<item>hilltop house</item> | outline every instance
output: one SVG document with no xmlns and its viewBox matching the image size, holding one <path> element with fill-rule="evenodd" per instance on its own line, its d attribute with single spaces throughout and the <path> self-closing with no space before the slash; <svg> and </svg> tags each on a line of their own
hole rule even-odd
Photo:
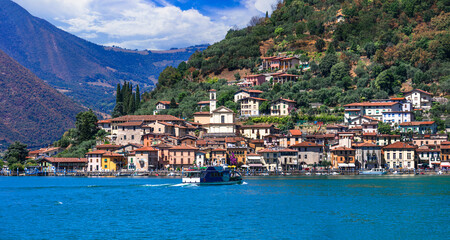
<svg viewBox="0 0 450 240">
<path fill-rule="evenodd" d="M 354 119 L 360 116 L 367 116 L 373 118 L 377 120 L 382 121 L 382 117 L 384 112 L 398 112 L 402 110 L 402 104 L 397 102 L 365 102 L 361 103 L 353 103 L 345 105 L 344 122 L 348 124 L 352 123 Z"/>
<path fill-rule="evenodd" d="M 296 102 L 292 100 L 288 99 L 280 98 L 272 102 L 270 109 L 271 113 L 271 116 L 288 116 L 293 109 L 295 108 Z"/>
<path fill-rule="evenodd" d="M 250 89 L 251 90 L 243 89 L 241 90 L 240 90 L 234 94 L 234 102 L 237 102 L 242 99 L 251 97 L 256 98 L 258 98 L 261 93 L 262 95 L 263 91 L 258 90 L 254 90 Z"/>
<path fill-rule="evenodd" d="M 436 134 L 437 130 L 437 126 L 435 122 L 433 121 L 422 121 L 420 122 L 406 122 L 399 124 L 399 128 L 402 133 L 406 133 L 410 132 L 418 134 Z"/>
<path fill-rule="evenodd" d="M 432 101 L 432 94 L 423 90 L 418 89 L 414 89 L 414 90 L 407 92 L 404 93 L 405 98 L 412 103 L 413 107 L 416 109 L 430 110 L 431 109 Z"/>
<path fill-rule="evenodd" d="M 161 111 L 163 110 L 170 109 L 171 102 L 169 101 L 160 101 L 156 103 L 156 110 L 154 111 L 154 115 L 155 115 Z M 177 106 L 180 104 L 176 103 Z"/>
<path fill-rule="evenodd" d="M 259 108 L 264 101 L 268 101 L 265 99 L 253 97 L 247 97 L 245 98 L 239 99 L 238 101 L 240 104 L 240 108 L 241 116 L 259 116 L 260 114 Z"/>
</svg>

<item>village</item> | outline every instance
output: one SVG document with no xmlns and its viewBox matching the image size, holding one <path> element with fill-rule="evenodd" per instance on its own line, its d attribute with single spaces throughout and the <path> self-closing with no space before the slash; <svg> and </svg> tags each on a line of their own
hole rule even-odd
<svg viewBox="0 0 450 240">
<path fill-rule="evenodd" d="M 44 148 L 29 152 L 29 158 L 37 160 L 40 172 L 80 172 L 98 174 L 104 173 L 145 174 L 160 171 L 180 171 L 196 167 L 220 165 L 228 165 L 256 174 L 286 174 L 322 170 L 331 170 L 356 174 L 360 170 L 383 168 L 393 171 L 413 171 L 418 169 L 435 171 L 446 170 L 450 167 L 450 144 L 447 133 L 438 133 L 436 123 L 432 121 L 415 121 L 414 111 L 430 111 L 433 100 L 433 94 L 419 89 L 404 92 L 403 96 L 344 105 L 344 122 L 332 124 L 317 123 L 306 125 L 315 127 L 313 132 L 300 123 L 283 133 L 275 124 L 265 123 L 247 124 L 241 120 L 246 117 L 260 117 L 260 105 L 267 100 L 259 97 L 263 92 L 251 88 L 267 81 L 282 83 L 295 80 L 296 76 L 284 72 L 292 66 L 305 65 L 296 57 L 270 57 L 263 59 L 262 70 L 278 70 L 274 73 L 245 76 L 243 80 L 229 83 L 239 85 L 241 89 L 234 94 L 234 101 L 241 107 L 238 114 L 229 108 L 217 105 L 217 92 L 212 88 L 209 93 L 209 100 L 198 102 L 198 110 L 191 121 L 159 113 L 175 106 L 169 101 L 159 101 L 155 107 L 154 115 L 129 115 L 98 121 L 97 126 L 109 134 L 88 152 L 85 158 L 54 158 L 63 148 Z M 296 100 L 280 98 L 270 103 L 270 116 L 284 117 L 290 115 L 296 108 Z M 379 132 L 380 123 L 389 126 L 399 134 L 384 134 Z"/>
</svg>

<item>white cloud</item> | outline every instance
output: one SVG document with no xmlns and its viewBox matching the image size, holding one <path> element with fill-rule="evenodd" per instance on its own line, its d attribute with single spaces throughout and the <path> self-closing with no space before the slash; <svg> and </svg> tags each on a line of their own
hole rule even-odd
<svg viewBox="0 0 450 240">
<path fill-rule="evenodd" d="M 141 0 L 21 0 L 14 0 L 34 15 L 46 19 L 67 31 L 100 44 L 115 45 L 135 49 L 165 49 L 173 47 L 181 47 L 205 43 L 213 43 L 222 39 L 230 27 L 237 25 L 241 27 L 245 26 L 252 16 L 263 14 L 267 11 L 271 12 L 271 5 L 277 0 L 242 0 L 243 7 L 225 10 L 215 9 L 213 14 L 206 16 L 195 9 L 183 10 L 170 4 L 164 0 L 156 0 L 158 5 L 153 2 Z"/>
</svg>

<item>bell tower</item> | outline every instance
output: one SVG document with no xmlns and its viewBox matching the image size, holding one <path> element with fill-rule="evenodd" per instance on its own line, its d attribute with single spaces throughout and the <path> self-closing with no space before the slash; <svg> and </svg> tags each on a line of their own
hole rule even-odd
<svg viewBox="0 0 450 240">
<path fill-rule="evenodd" d="M 216 111 L 216 102 L 217 100 L 216 95 L 216 91 L 215 89 L 211 89 L 210 92 L 210 113 L 212 113 L 215 109 Z"/>
</svg>

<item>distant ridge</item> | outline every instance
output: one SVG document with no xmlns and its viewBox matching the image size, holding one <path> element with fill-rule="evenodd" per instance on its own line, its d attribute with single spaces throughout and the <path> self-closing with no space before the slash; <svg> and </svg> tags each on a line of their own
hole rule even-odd
<svg viewBox="0 0 450 240">
<path fill-rule="evenodd" d="M 17 140 L 26 143 L 31 147 L 41 147 L 51 143 L 64 133 L 68 129 L 74 127 L 75 117 L 77 113 L 83 110 L 82 107 L 44 82 L 27 69 L 22 66 L 0 49 L 0 149 L 6 144 Z"/>
<path fill-rule="evenodd" d="M 113 109 L 114 95 L 116 84 L 125 80 L 140 84 L 142 90 L 148 90 L 152 88 L 157 80 L 159 74 L 165 67 L 170 65 L 175 66 L 189 58 L 195 51 L 206 49 L 204 45 L 186 48 L 185 51 L 155 51 L 138 51 L 100 46 L 79 38 L 56 27 L 44 20 L 33 16 L 20 6 L 9 0 L 0 0 L 0 49 L 54 87 L 83 104 L 101 111 L 108 112 Z"/>
</svg>

